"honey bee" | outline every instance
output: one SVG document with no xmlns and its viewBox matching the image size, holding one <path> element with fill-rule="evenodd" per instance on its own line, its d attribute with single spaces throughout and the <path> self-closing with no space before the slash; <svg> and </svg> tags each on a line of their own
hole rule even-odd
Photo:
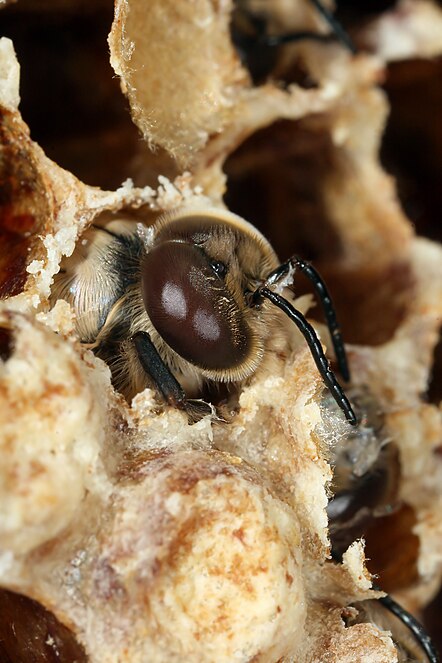
<svg viewBox="0 0 442 663">
<path fill-rule="evenodd" d="M 314 328 L 281 292 L 291 281 L 295 270 L 300 270 L 310 279 L 322 302 L 338 365 L 344 380 L 349 378 L 347 359 L 331 298 L 323 281 L 315 269 L 298 256 L 280 264 L 270 244 L 256 228 L 233 213 L 217 209 L 186 209 L 182 208 L 163 214 L 152 227 L 145 227 L 128 220 L 113 220 L 101 226 L 93 226 L 86 232 L 73 255 L 65 260 L 54 284 L 52 298 L 68 300 L 75 312 L 79 338 L 110 366 L 115 387 L 129 399 L 148 386 L 154 386 L 169 404 L 185 410 L 193 422 L 212 411 L 212 406 L 200 400 L 204 386 L 225 384 L 228 389 L 239 388 L 267 364 L 272 353 L 284 353 L 289 335 L 286 315 L 303 334 L 326 386 L 349 422 L 355 426 L 356 418 L 351 405 L 330 367 Z"/>
<path fill-rule="evenodd" d="M 147 386 L 154 386 L 169 404 L 186 411 L 192 422 L 213 411 L 213 407 L 198 398 L 205 384 L 223 384 L 239 389 L 259 370 L 269 364 L 272 353 L 285 351 L 290 338 L 290 319 L 304 336 L 329 392 L 324 407 L 340 409 L 351 424 L 359 423 L 354 409 L 331 369 L 315 330 L 290 300 L 293 295 L 289 289 L 296 270 L 303 272 L 311 281 L 322 303 L 340 373 L 347 382 L 349 374 L 345 350 L 331 299 L 323 280 L 310 264 L 296 256 L 280 264 L 270 244 L 258 230 L 237 215 L 224 210 L 180 208 L 164 214 L 149 228 L 129 220 L 114 220 L 87 229 L 73 255 L 65 260 L 53 286 L 52 299 L 65 298 L 75 310 L 77 331 L 81 340 L 109 364 L 115 387 L 129 399 Z M 333 554 L 339 562 L 342 552 L 355 537 L 363 535 L 366 513 L 394 503 L 397 468 L 396 449 L 391 443 L 384 448 L 381 415 L 370 397 L 356 392 L 353 396 L 361 423 L 335 453 L 334 463 L 337 480 L 335 495 L 329 506 Z M 412 654 L 435 663 L 439 660 L 430 639 L 418 622 L 388 595 L 371 603 L 369 613 L 365 604 L 358 604 L 356 621 L 367 621 L 391 629 L 401 660 Z M 376 490 L 367 500 L 366 483 Z M 373 449 L 367 458 L 366 447 Z"/>
</svg>

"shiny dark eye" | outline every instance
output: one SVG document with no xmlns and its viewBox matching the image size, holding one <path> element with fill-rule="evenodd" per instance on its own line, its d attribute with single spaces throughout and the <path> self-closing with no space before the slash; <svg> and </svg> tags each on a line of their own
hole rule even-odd
<svg viewBox="0 0 442 663">
<path fill-rule="evenodd" d="M 162 242 L 149 251 L 142 265 L 142 292 L 145 308 L 154 327 L 167 344 L 186 360 L 201 368 L 209 370 L 221 370 L 240 365 L 248 355 L 251 341 L 250 332 L 241 312 L 211 261 L 201 248 L 190 243 L 174 240 Z M 217 263 L 221 272 L 226 269 L 223 263 Z"/>
<path fill-rule="evenodd" d="M 220 278 L 224 278 L 226 276 L 227 272 L 227 268 L 225 264 L 219 261 L 212 260 L 210 263 L 211 267 Z"/>
</svg>

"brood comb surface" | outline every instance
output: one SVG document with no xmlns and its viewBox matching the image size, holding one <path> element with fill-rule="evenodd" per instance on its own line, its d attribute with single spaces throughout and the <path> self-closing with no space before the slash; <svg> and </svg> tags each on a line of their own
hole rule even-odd
<svg viewBox="0 0 442 663">
<path fill-rule="evenodd" d="M 377 85 L 384 74 L 384 28 L 401 40 L 401 22 L 374 23 L 368 33 L 379 54 L 350 56 L 339 44 L 300 43 L 288 46 L 275 63 L 274 75 L 287 83 L 253 85 L 251 72 L 242 65 L 230 37 L 231 5 L 202 2 L 167 3 L 151 0 L 149 13 L 140 1 L 117 2 L 110 40 L 112 64 L 130 101 L 133 118 L 148 142 L 166 151 L 148 158 L 142 149 L 134 158 L 138 188 L 129 181 L 113 192 L 88 186 L 46 157 L 31 135 L 18 110 L 19 69 L 10 40 L 0 41 L 0 90 L 4 187 L 2 226 L 0 337 L 1 498 L 0 541 L 0 586 L 38 601 L 70 630 L 91 662 L 198 661 L 398 661 L 398 654 L 389 635 L 369 623 L 345 625 L 353 603 L 375 597 L 361 543 L 353 543 L 339 565 L 329 559 L 327 507 L 331 477 L 330 450 L 348 429 L 321 401 L 322 383 L 310 354 L 300 342 L 273 357 L 272 372 L 259 372 L 240 396 L 240 410 L 228 425 L 204 420 L 190 426 L 182 413 L 161 405 L 150 389 L 138 395 L 130 406 L 112 388 L 108 367 L 77 341 L 72 313 L 63 300 L 49 308 L 50 286 L 64 256 L 71 254 L 87 226 L 115 214 L 149 225 L 161 212 L 184 204 L 223 207 L 223 196 L 254 223 L 254 211 L 243 183 L 259 183 L 266 196 L 266 219 L 257 218 L 279 252 L 310 248 L 335 297 L 349 347 L 353 384 L 370 390 L 384 410 L 387 430 L 400 453 L 399 498 L 413 516 L 401 530 L 398 512 L 385 519 L 388 530 L 395 521 L 400 543 L 417 538 L 405 577 L 387 554 L 389 591 L 398 591 L 402 602 L 418 612 L 439 588 L 442 571 L 440 407 L 422 401 L 429 382 L 442 312 L 442 251 L 438 245 L 416 236 L 397 199 L 394 180 L 383 171 L 378 156 L 388 109 L 386 98 Z M 271 32 L 326 29 L 308 2 L 274 2 L 269 7 Z M 162 169 L 165 152 L 187 171 L 170 182 Z M 408 17 L 406 32 L 419 35 L 420 25 L 424 10 Z M 327 232 L 322 240 L 310 227 L 317 215 Z M 299 65 L 312 83 L 306 86 L 293 71 Z M 367 532 L 372 550 L 385 534 Z M 154 172 L 161 177 L 158 188 L 146 185 Z M 442 22 L 440 11 L 432 7 L 432 23 Z M 409 53 L 420 54 L 418 37 Z M 423 56 L 438 55 L 437 45 Z"/>
</svg>

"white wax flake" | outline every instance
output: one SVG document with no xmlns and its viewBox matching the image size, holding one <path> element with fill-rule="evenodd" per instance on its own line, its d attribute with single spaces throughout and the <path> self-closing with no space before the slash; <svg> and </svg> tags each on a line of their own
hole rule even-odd
<svg viewBox="0 0 442 663">
<path fill-rule="evenodd" d="M 273 291 L 278 294 L 282 294 L 284 289 L 292 285 L 294 280 L 294 276 L 296 271 L 296 267 L 291 265 L 285 276 L 274 285 L 276 286 L 272 286 Z"/>
<path fill-rule="evenodd" d="M 58 657 L 60 656 L 60 653 L 56 646 L 56 643 L 53 637 L 49 634 L 45 642 L 49 647 L 51 647 L 55 655 Z"/>
<path fill-rule="evenodd" d="M 10 110 L 17 110 L 20 100 L 19 89 L 20 67 L 15 54 L 13 43 L 9 38 L 4 37 L 0 39 L 0 96 L 1 104 Z M 0 0 L 0 7 L 5 1 Z"/>
<path fill-rule="evenodd" d="M 332 131 L 332 136 L 333 144 L 337 146 L 341 146 L 345 144 L 349 136 L 349 132 L 348 128 L 342 125 L 337 125 Z"/>
<path fill-rule="evenodd" d="M 128 61 L 131 59 L 135 49 L 135 42 L 131 40 L 132 41 L 129 41 L 125 40 L 124 45 L 124 56 L 126 61 Z"/>
<path fill-rule="evenodd" d="M 180 493 L 174 492 L 165 500 L 165 510 L 173 516 L 178 516 L 180 512 L 182 504 L 182 496 Z"/>
<path fill-rule="evenodd" d="M 194 19 L 194 23 L 198 28 L 203 29 L 207 29 L 213 22 L 213 18 L 209 13 L 206 17 L 198 18 L 198 17 Z"/>
<path fill-rule="evenodd" d="M 158 175 L 158 180 L 165 193 L 173 196 L 179 194 L 178 190 L 177 189 L 173 183 L 166 177 L 162 175 Z"/>
<path fill-rule="evenodd" d="M 154 231 L 153 226 L 147 227 L 142 224 L 140 222 L 137 226 L 137 233 L 147 250 L 153 245 L 154 237 Z"/>
<path fill-rule="evenodd" d="M 53 258 L 57 259 L 60 254 L 70 256 L 74 250 L 77 237 L 77 231 L 71 226 L 61 228 L 53 235 L 48 233 L 43 242 L 48 254 L 48 259 Z"/>
<path fill-rule="evenodd" d="M 72 566 L 77 567 L 81 565 L 85 560 L 87 554 L 85 550 L 80 550 L 77 554 L 71 561 Z"/>
<path fill-rule="evenodd" d="M 14 554 L 9 550 L 0 553 L 0 577 L 4 577 L 8 575 L 13 564 L 14 560 Z"/>
<path fill-rule="evenodd" d="M 338 97 L 341 91 L 340 87 L 335 81 L 331 81 L 324 85 L 321 91 L 321 95 L 324 100 L 332 100 Z"/>
<path fill-rule="evenodd" d="M 349 572 L 354 582 L 358 588 L 365 590 L 371 589 L 372 585 L 371 577 L 368 571 L 365 567 L 364 545 L 363 541 L 354 541 L 343 555 L 343 564 Z"/>
<path fill-rule="evenodd" d="M 127 179 L 123 181 L 121 185 L 117 190 L 117 192 L 126 192 L 130 191 L 134 189 L 134 183 L 132 179 L 133 178 L 127 178 Z"/>
<path fill-rule="evenodd" d="M 30 274 L 31 274 L 35 275 L 39 273 L 43 270 L 44 262 L 41 260 L 34 260 L 26 267 L 26 271 Z"/>
<path fill-rule="evenodd" d="M 211 404 L 211 414 L 206 415 L 192 426 L 192 431 L 202 433 L 204 442 L 207 441 L 210 445 L 213 441 L 213 435 L 212 420 L 214 421 L 218 420 L 215 407 Z"/>
<path fill-rule="evenodd" d="M 58 333 L 61 332 L 67 335 L 73 332 L 74 328 L 74 314 L 69 303 L 63 300 L 58 300 L 53 308 L 48 312 L 41 312 L 36 315 L 36 319 L 49 327 L 54 331 Z"/>
</svg>

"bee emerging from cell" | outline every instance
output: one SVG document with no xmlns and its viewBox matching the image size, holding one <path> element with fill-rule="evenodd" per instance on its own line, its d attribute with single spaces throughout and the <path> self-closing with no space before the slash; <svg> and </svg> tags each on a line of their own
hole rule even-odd
<svg viewBox="0 0 442 663">
<path fill-rule="evenodd" d="M 177 209 L 160 217 L 153 227 L 146 228 L 129 221 L 117 220 L 89 229 L 73 256 L 66 259 L 55 281 L 52 297 L 66 299 L 75 311 L 79 338 L 110 365 L 115 387 L 129 399 L 148 386 L 156 388 L 168 403 L 187 412 L 192 422 L 213 411 L 211 406 L 200 399 L 205 386 L 226 385 L 228 389 L 239 389 L 258 371 L 269 367 L 273 354 L 286 351 L 292 332 L 291 320 L 304 336 L 325 384 L 350 424 L 356 425 L 356 417 L 350 403 L 332 370 L 313 327 L 289 300 L 293 294 L 285 287 L 291 284 L 296 269 L 303 272 L 311 281 L 322 303 L 340 373 L 345 381 L 349 379 L 347 359 L 331 298 L 322 279 L 312 266 L 296 256 L 281 264 L 269 243 L 251 224 L 232 213 L 216 209 Z"/>
<path fill-rule="evenodd" d="M 52 298 L 68 300 L 75 312 L 79 338 L 110 366 L 114 386 L 129 399 L 148 386 L 155 388 L 167 403 L 186 412 L 191 423 L 214 413 L 215 407 L 201 398 L 207 385 L 239 391 L 258 371 L 271 370 L 275 355 L 287 353 L 295 326 L 302 334 L 328 390 L 323 406 L 330 412 L 338 408 L 355 428 L 350 430 L 331 458 L 335 473 L 334 492 L 328 510 L 333 555 L 337 560 L 354 539 L 364 535 L 367 523 L 378 514 L 395 507 L 399 469 L 396 445 L 384 438 L 382 413 L 369 393 L 352 390 L 354 409 L 332 370 L 315 330 L 293 303 L 292 283 L 297 269 L 309 278 L 322 304 L 340 374 L 346 382 L 350 378 L 346 354 L 333 305 L 325 284 L 313 266 L 295 255 L 281 265 L 270 244 L 256 228 L 235 214 L 219 209 L 180 208 L 161 215 L 152 227 L 121 219 L 93 226 L 84 234 L 73 255 L 65 260 L 54 284 Z M 360 619 L 391 629 L 399 652 L 418 652 L 416 660 L 438 661 L 432 642 L 418 622 L 388 595 L 371 603 L 370 613 L 365 614 L 365 604 L 358 608 Z"/>
</svg>

